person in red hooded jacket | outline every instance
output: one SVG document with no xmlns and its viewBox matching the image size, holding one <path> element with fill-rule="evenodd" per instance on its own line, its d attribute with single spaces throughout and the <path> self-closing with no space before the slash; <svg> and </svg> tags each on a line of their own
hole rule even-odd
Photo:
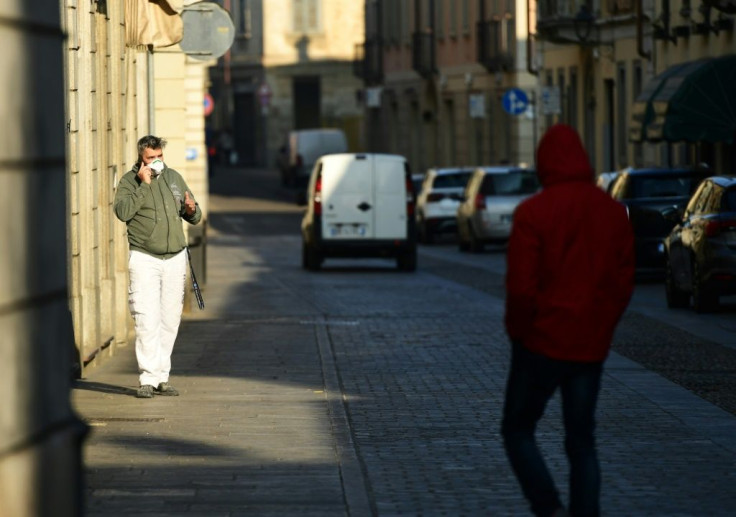
<svg viewBox="0 0 736 517">
<path fill-rule="evenodd" d="M 534 514 L 538 516 L 568 515 L 536 443 L 535 429 L 548 401 L 558 387 L 561 391 L 566 451 L 570 466 L 570 514 L 576 517 L 599 515 L 600 473 L 594 439 L 595 411 L 604 361 L 609 353 L 614 330 L 632 296 L 634 281 L 634 243 L 632 229 L 625 209 L 594 184 L 594 174 L 577 132 L 569 126 L 557 123 L 546 132 L 537 147 L 537 174 L 544 189 L 520 204 L 515 212 L 507 254 L 505 326 L 512 343 L 512 354 L 503 415 L 502 434 L 509 461 Z"/>
</svg>

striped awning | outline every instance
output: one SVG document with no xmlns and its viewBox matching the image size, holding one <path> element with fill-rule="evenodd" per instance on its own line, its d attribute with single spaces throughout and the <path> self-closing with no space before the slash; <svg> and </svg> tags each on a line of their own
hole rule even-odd
<svg viewBox="0 0 736 517">
<path fill-rule="evenodd" d="M 130 47 L 167 47 L 179 43 L 183 36 L 183 23 L 180 13 L 184 6 L 184 0 L 125 0 L 125 13 L 126 45 Z"/>
</svg>

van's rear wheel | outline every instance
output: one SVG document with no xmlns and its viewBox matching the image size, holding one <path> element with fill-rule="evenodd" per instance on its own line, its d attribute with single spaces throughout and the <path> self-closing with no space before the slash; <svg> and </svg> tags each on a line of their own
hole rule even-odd
<svg viewBox="0 0 736 517">
<path fill-rule="evenodd" d="M 415 248 L 413 250 L 403 253 L 397 257 L 397 266 L 399 270 L 403 271 L 412 272 L 416 270 L 417 264 L 417 254 Z"/>
<path fill-rule="evenodd" d="M 312 271 L 316 271 L 320 270 L 322 264 L 323 258 L 319 252 L 311 246 L 310 246 L 303 242 L 302 257 L 302 268 Z"/>
</svg>

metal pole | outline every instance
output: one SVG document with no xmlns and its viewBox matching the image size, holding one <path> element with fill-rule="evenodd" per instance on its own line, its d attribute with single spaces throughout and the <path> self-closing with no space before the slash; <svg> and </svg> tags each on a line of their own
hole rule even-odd
<svg viewBox="0 0 736 517">
<path fill-rule="evenodd" d="M 148 126 L 150 135 L 155 135 L 155 107 L 154 103 L 155 95 L 154 76 L 153 72 L 154 64 L 152 47 L 147 53 L 147 71 L 148 93 Z"/>
</svg>

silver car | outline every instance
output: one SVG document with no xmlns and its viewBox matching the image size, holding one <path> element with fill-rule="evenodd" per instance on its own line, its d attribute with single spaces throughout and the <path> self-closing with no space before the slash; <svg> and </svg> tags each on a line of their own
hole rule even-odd
<svg viewBox="0 0 736 517">
<path fill-rule="evenodd" d="M 449 168 L 432 168 L 426 172 L 422 186 L 417 198 L 416 217 L 420 242 L 427 244 L 433 243 L 435 235 L 443 233 L 456 233 L 456 214 L 467 182 L 473 172 L 473 168 L 447 167 Z"/>
<path fill-rule="evenodd" d="M 480 252 L 486 243 L 503 243 L 509 239 L 514 211 L 520 202 L 539 190 L 540 185 L 534 169 L 516 166 L 477 167 L 467 184 L 462 201 L 457 212 L 458 242 L 460 251 Z"/>
</svg>

